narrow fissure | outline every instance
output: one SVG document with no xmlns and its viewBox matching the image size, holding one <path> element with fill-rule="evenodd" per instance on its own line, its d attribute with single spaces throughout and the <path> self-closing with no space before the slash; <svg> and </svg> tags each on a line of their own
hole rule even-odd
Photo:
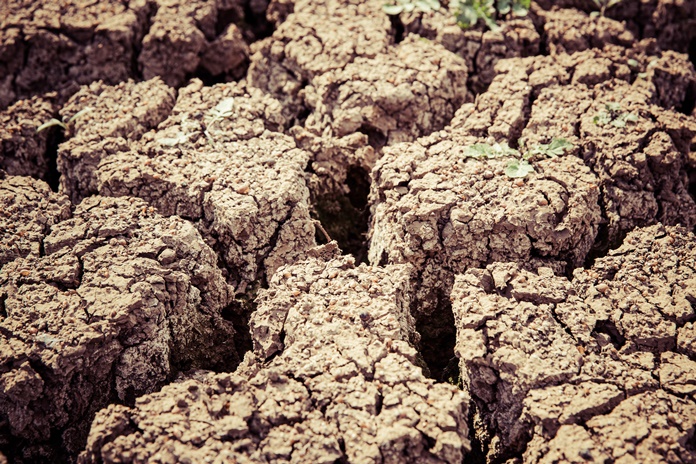
<svg viewBox="0 0 696 464">
<path fill-rule="evenodd" d="M 454 317 L 449 299 L 442 298 L 438 308 L 431 314 L 426 315 L 422 314 L 416 317 L 416 329 L 421 337 L 419 351 L 429 371 L 429 377 L 440 382 L 448 382 L 452 377 L 454 370 L 452 364 L 457 362 L 454 350 L 456 342 L 456 331 Z"/>
<path fill-rule="evenodd" d="M 369 217 L 368 197 L 370 189 L 369 173 L 363 168 L 359 166 L 351 166 L 348 170 L 345 182 L 349 190 L 345 196 L 335 196 L 321 195 L 314 199 L 314 214 L 325 231 L 318 229 L 317 239 L 320 244 L 328 241 L 323 232 L 327 233 L 331 240 L 335 240 L 338 244 L 343 253 L 353 255 L 357 264 L 367 263 L 367 236 Z"/>
<path fill-rule="evenodd" d="M 46 152 L 47 168 L 44 181 L 45 180 L 53 192 L 58 192 L 60 179 L 60 174 L 57 168 L 58 147 L 65 139 L 64 133 L 56 128 L 49 128 L 46 144 Z"/>
</svg>

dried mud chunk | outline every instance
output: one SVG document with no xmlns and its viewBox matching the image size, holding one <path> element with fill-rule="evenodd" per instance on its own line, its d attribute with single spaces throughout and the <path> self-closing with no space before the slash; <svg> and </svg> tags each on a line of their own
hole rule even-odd
<svg viewBox="0 0 696 464">
<path fill-rule="evenodd" d="M 46 155 L 48 132 L 36 132 L 37 128 L 42 124 L 50 120 L 54 113 L 54 105 L 51 98 L 46 98 L 35 97 L 27 100 L 21 100 L 0 113 L 0 168 L 6 171 L 8 175 L 19 176 L 28 176 L 45 179 L 48 172 L 48 159 Z"/>
<path fill-rule="evenodd" d="M 71 205 L 68 198 L 51 191 L 47 184 L 41 181 L 25 177 L 11 177 L 0 171 L 0 269 L 5 264 L 17 258 L 23 258 L 31 255 L 40 257 L 44 237 L 50 233 L 51 226 L 70 217 L 71 213 Z"/>
<path fill-rule="evenodd" d="M 635 37 L 622 23 L 606 17 L 592 18 L 585 13 L 574 9 L 557 9 L 550 11 L 543 12 L 545 37 L 548 49 L 552 54 L 563 53 L 570 54 L 592 48 L 602 48 L 607 44 L 612 44 L 629 47 L 635 42 Z"/>
<path fill-rule="evenodd" d="M 111 0 L 86 4 L 82 1 L 70 0 L 60 3 L 49 1 L 13 0 L 3 3 L 0 9 L 3 21 L 0 27 L 0 56 L 6 56 L 8 60 L 0 60 L 0 75 L 7 76 L 0 97 L 0 108 L 17 99 L 56 89 L 63 98 L 74 91 L 76 85 L 85 84 L 101 79 L 112 84 L 125 80 L 130 76 L 135 49 L 145 27 L 145 17 L 149 8 L 148 3 L 137 1 L 125 2 Z"/>
<path fill-rule="evenodd" d="M 690 105 L 693 110 L 696 87 L 696 72 L 687 55 L 666 50 L 660 57 L 651 59 L 646 66 L 646 79 L 650 80 L 655 87 L 656 96 L 655 103 L 664 108 L 686 111 Z"/>
<path fill-rule="evenodd" d="M 607 218 L 608 243 L 615 243 L 627 231 L 637 226 L 650 225 L 658 220 L 669 225 L 681 224 L 689 228 L 696 224 L 696 205 L 687 190 L 688 184 L 685 173 L 685 167 L 688 153 L 680 152 L 667 132 L 668 128 L 659 122 L 660 114 L 668 112 L 648 104 L 648 95 L 618 81 L 611 81 L 602 85 L 601 89 L 595 89 L 596 97 L 589 109 L 580 119 L 579 133 L 583 141 L 583 155 L 586 162 L 599 177 L 603 194 Z"/>
<path fill-rule="evenodd" d="M 587 295 L 586 302 L 592 309 L 595 321 L 607 321 L 606 327 L 612 327 L 607 332 L 618 342 L 630 340 L 642 349 L 658 353 L 673 349 L 676 343 L 677 327 L 694 317 L 695 310 L 691 302 L 696 296 L 696 287 L 690 284 L 696 277 L 696 253 L 693 247 L 694 236 L 682 228 L 657 225 L 632 232 L 626 238 L 623 245 L 597 261 L 589 271 L 576 271 L 573 284 L 582 294 Z M 590 335 L 584 325 L 595 326 L 594 322 L 579 324 L 566 320 L 569 329 L 578 337 L 586 337 Z"/>
<path fill-rule="evenodd" d="M 131 456 L 146 460 L 158 453 L 165 453 L 175 460 L 189 459 L 201 461 L 218 456 L 235 456 L 239 461 L 308 462 L 460 462 L 469 449 L 466 420 L 468 398 L 455 387 L 428 380 L 414 363 L 416 352 L 407 341 L 416 336 L 409 310 L 410 267 L 393 265 L 385 268 L 355 267 L 350 256 L 330 260 L 314 259 L 278 270 L 268 290 L 261 292 L 251 325 L 258 361 L 245 363 L 248 375 L 195 373 L 186 380 L 169 385 L 159 392 L 137 399 L 135 408 L 111 407 L 102 411 L 95 420 L 86 451 L 80 456 L 80 463 L 104 462 Z"/>
<path fill-rule="evenodd" d="M 97 193 L 95 173 L 100 162 L 117 151 L 127 150 L 131 141 L 137 140 L 145 133 L 155 127 L 168 116 L 175 102 L 174 91 L 157 78 L 145 82 L 137 83 L 130 81 L 113 86 L 108 86 L 101 82 L 97 82 L 83 88 L 75 94 L 61 111 L 62 117 L 69 118 L 81 111 L 85 111 L 72 124 L 72 137 L 59 146 L 57 165 L 61 175 L 61 190 L 77 203 L 86 196 Z"/>
<path fill-rule="evenodd" d="M 279 102 L 256 89 L 247 89 L 241 84 L 222 84 L 207 88 L 197 79 L 181 90 L 176 104 L 171 110 L 170 89 L 157 79 L 143 83 L 146 87 L 129 86 L 121 89 L 109 88 L 104 93 L 125 104 L 133 104 L 143 97 L 139 93 L 149 85 L 161 90 L 162 101 L 167 103 L 168 118 L 138 140 L 140 132 L 80 144 L 79 149 L 91 155 L 78 158 L 73 171 L 87 173 L 91 188 L 106 196 L 136 196 L 144 199 L 165 215 L 179 215 L 199 222 L 199 228 L 210 245 L 219 251 L 232 273 L 231 278 L 240 293 L 251 282 L 274 270 L 283 259 L 292 260 L 313 245 L 313 225 L 309 216 L 309 193 L 303 176 L 310 154 L 297 148 L 291 138 L 269 130 L 284 130 L 288 122 L 279 114 Z M 65 180 L 63 188 L 73 196 L 80 197 L 82 185 Z M 89 112 L 81 120 L 82 124 L 97 124 L 109 118 Z M 81 126 L 77 126 L 78 134 L 73 140 L 76 145 L 81 137 Z"/>
<path fill-rule="evenodd" d="M 510 450 L 520 450 L 527 439 L 530 424 L 520 420 L 524 400 L 532 389 L 566 383 L 581 371 L 582 358 L 575 348 L 575 341 L 556 320 L 553 308 L 559 296 L 563 298 L 568 286 L 547 293 L 542 285 L 545 279 L 524 271 L 520 272 L 516 265 L 497 264 L 488 267 L 489 271 L 471 271 L 465 275 L 456 277 L 452 295 L 452 307 L 457 327 L 457 341 L 455 352 L 459 359 L 461 378 L 465 390 L 476 400 L 481 415 L 489 433 L 496 436 L 489 446 L 489 457 L 501 457 Z M 535 292 L 529 295 L 505 296 L 506 288 L 516 289 L 518 282 Z M 544 277 L 554 281 L 553 273 Z"/>
<path fill-rule="evenodd" d="M 456 16 L 446 8 L 428 13 L 417 12 L 400 14 L 400 18 L 403 23 L 405 32 L 418 35 L 441 45 L 450 51 L 464 58 L 469 74 L 469 88 L 475 93 L 484 92 L 496 74 L 494 68 L 498 61 L 505 58 L 533 56 L 539 53 L 540 38 L 531 19 L 517 19 L 501 22 L 499 30 L 494 31 L 477 28 L 463 29 L 457 24 Z"/>
<path fill-rule="evenodd" d="M 525 462 L 551 463 L 556 462 L 584 463 L 590 460 L 597 462 L 613 461 L 630 463 L 653 462 L 693 462 L 696 456 L 688 443 L 693 440 L 694 428 L 696 421 L 696 403 L 667 393 L 661 389 L 653 392 L 647 392 L 625 399 L 608 414 L 594 417 L 582 425 L 565 425 L 560 428 L 556 436 L 549 441 L 541 437 L 535 438 L 528 446 L 523 458 Z"/>
<path fill-rule="evenodd" d="M 167 137 L 161 137 L 144 145 L 139 152 L 120 153 L 103 161 L 98 172 L 100 193 L 111 196 L 136 196 L 144 199 L 166 215 L 178 215 L 200 222 L 199 227 L 211 246 L 220 250 L 231 274 L 230 278 L 239 292 L 243 292 L 247 284 L 273 273 L 283 259 L 290 261 L 300 257 L 314 242 L 314 227 L 309 215 L 309 192 L 304 180 L 303 172 L 310 155 L 297 148 L 290 137 L 268 132 L 262 136 L 245 141 L 215 142 L 211 145 L 205 135 L 199 132 L 194 137 L 173 147 L 166 146 Z"/>
<path fill-rule="evenodd" d="M 536 163 L 536 172 L 520 185 L 504 174 L 507 159 L 468 159 L 463 155 L 465 147 L 479 141 L 475 139 L 456 141 L 432 139 L 428 147 L 418 143 L 398 145 L 387 148 L 373 171 L 371 196 L 372 220 L 371 224 L 369 258 L 372 263 L 414 263 L 420 271 L 434 265 L 448 272 L 464 272 L 467 268 L 497 261 L 533 261 L 537 259 L 566 262 L 577 265 L 583 262 L 594 240 L 600 217 L 596 179 L 580 160 L 569 155 Z M 433 276 L 432 286 L 440 287 L 439 277 Z"/>
<path fill-rule="evenodd" d="M 677 344 L 678 350 L 692 359 L 696 361 L 696 327 L 691 321 L 678 329 Z"/>
<path fill-rule="evenodd" d="M 283 104 L 286 116 L 296 118 L 303 106 L 301 91 L 313 78 L 329 71 L 342 69 L 357 57 L 372 58 L 387 50 L 390 40 L 388 34 L 390 27 L 389 18 L 381 11 L 382 3 L 375 0 L 367 0 L 354 3 L 343 0 L 327 0 L 319 2 L 305 2 L 303 7 L 295 6 L 297 12 L 289 15 L 286 21 L 279 25 L 272 36 L 253 44 L 250 68 L 247 78 L 250 85 L 261 89 L 279 99 Z"/>
<path fill-rule="evenodd" d="M 201 58 L 201 65 L 214 76 L 222 75 L 228 73 L 232 73 L 236 75 L 241 78 L 240 65 L 247 61 L 250 53 L 249 47 L 244 40 L 240 30 L 235 24 L 230 24 L 221 35 L 208 45 Z"/>
<path fill-rule="evenodd" d="M 676 326 L 695 316 L 689 283 L 696 271 L 693 247 L 694 234 L 677 227 L 654 226 L 629 233 L 623 246 L 600 259 L 589 269 L 576 270 L 572 281 L 554 275 L 550 269 L 540 268 L 534 272 L 521 269 L 519 264 L 497 263 L 456 276 L 452 295 L 452 308 L 457 329 L 456 353 L 460 360 L 460 371 L 464 388 L 474 399 L 480 419 L 477 434 L 492 437 L 488 457 L 497 460 L 526 448 L 525 460 L 537 463 L 546 443 L 561 442 L 573 428 L 570 424 L 589 424 L 616 413 L 629 398 L 649 390 L 665 397 L 668 392 L 691 396 L 696 389 L 692 379 L 696 363 L 685 355 L 672 352 L 677 338 Z M 694 453 L 683 441 L 676 452 Z M 576 448 L 569 445 L 564 451 L 575 454 Z M 565 459 L 577 458 L 566 454 Z"/>
<path fill-rule="evenodd" d="M 373 58 L 357 58 L 340 70 L 326 72 L 313 80 L 310 86 L 306 88 L 306 102 L 312 110 L 305 126 L 318 133 L 323 133 L 329 128 L 333 136 L 341 137 L 356 132 L 375 132 L 384 140 L 381 144 L 413 140 L 417 137 L 443 128 L 466 98 L 467 92 L 466 86 L 467 70 L 463 61 L 442 48 L 424 43 L 413 37 L 408 37 L 388 54 L 380 54 Z"/>
<path fill-rule="evenodd" d="M 184 83 L 184 78 L 198 67 L 200 59 L 207 45 L 206 37 L 213 38 L 217 10 L 214 0 L 197 0 L 190 2 L 183 2 L 176 0 L 160 0 L 158 4 L 157 12 L 152 19 L 152 24 L 147 35 L 143 38 L 142 49 L 138 60 L 144 79 L 150 79 L 159 75 L 168 85 L 176 87 Z"/>
<path fill-rule="evenodd" d="M 217 258 L 190 223 L 178 218 L 162 218 L 142 200 L 90 197 L 79 205 L 70 219 L 53 226 L 51 234 L 44 239 L 45 256 L 21 258 L 5 265 L 0 273 L 0 294 L 4 303 L 0 364 L 2 368 L 0 404 L 11 435 L 40 446 L 52 436 L 61 433 L 67 453 L 77 453 L 83 446 L 87 427 L 96 410 L 113 401 L 131 401 L 134 397 L 157 389 L 180 369 L 195 366 L 211 368 L 233 368 L 238 361 L 233 342 L 234 329 L 219 315 L 233 295 L 216 264 Z"/>
</svg>

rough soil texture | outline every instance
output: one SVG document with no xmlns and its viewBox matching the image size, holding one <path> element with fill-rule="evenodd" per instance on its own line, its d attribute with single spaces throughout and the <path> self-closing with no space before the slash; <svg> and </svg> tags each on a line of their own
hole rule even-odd
<svg viewBox="0 0 696 464">
<path fill-rule="evenodd" d="M 136 196 L 144 199 L 165 215 L 177 215 L 195 221 L 209 244 L 221 253 L 230 274 L 228 278 L 239 292 L 244 292 L 246 286 L 293 259 L 314 244 L 314 228 L 309 215 L 309 194 L 303 174 L 310 155 L 296 146 L 292 138 L 278 133 L 286 125 L 276 100 L 252 88 L 249 94 L 242 85 L 228 83 L 206 88 L 197 80 L 182 89 L 175 106 L 172 90 L 156 78 L 143 83 L 86 89 L 74 96 L 64 111 L 93 106 L 76 127 L 76 136 L 60 146 L 59 154 L 60 171 L 70 173 L 62 177 L 62 189 L 75 200 L 94 192 L 109 196 Z M 110 107 L 124 107 L 123 117 L 113 121 Z M 230 112 L 221 117 L 215 108 L 220 104 L 230 104 Z M 162 120 L 157 130 L 142 134 Z M 124 111 L 131 106 L 135 111 Z"/>
<path fill-rule="evenodd" d="M 164 462 L 223 462 L 231 459 L 240 462 L 411 462 L 416 463 L 459 462 L 469 449 L 466 420 L 468 399 L 458 388 L 426 379 L 417 365 L 417 353 L 408 342 L 417 336 L 409 309 L 410 266 L 391 266 L 384 268 L 355 267 L 351 257 L 329 258 L 336 245 L 330 245 L 318 252 L 322 257 L 278 270 L 269 288 L 260 294 L 258 311 L 252 317 L 251 328 L 257 362 L 250 355 L 238 374 L 216 374 L 195 372 L 159 392 L 138 399 L 133 409 L 115 405 L 101 412 L 95 421 L 87 448 L 78 462 L 142 462 L 153 460 Z"/>
<path fill-rule="evenodd" d="M 0 405 L 5 421 L 0 433 L 3 448 L 9 447 L 17 457 L 32 462 L 54 458 L 46 442 L 57 439 L 68 453 L 76 454 L 83 448 L 87 430 L 96 411 L 114 401 L 132 402 L 137 396 L 156 390 L 179 370 L 194 367 L 232 369 L 239 361 L 232 341 L 235 333 L 230 323 L 221 318 L 221 312 L 231 300 L 234 291 L 226 283 L 217 264 L 217 255 L 206 245 L 192 224 L 177 217 L 164 218 L 143 201 L 131 198 L 114 199 L 95 196 L 82 201 L 68 220 L 67 198 L 48 193 L 48 187 L 38 181 L 9 177 L 3 181 L 3 192 L 22 189 L 27 193 L 15 197 L 20 204 L 8 210 L 15 224 L 22 224 L 34 242 L 28 255 L 9 262 L 0 269 L 0 299 L 2 303 L 0 376 Z M 55 222 L 50 233 L 45 233 L 49 222 Z"/>
<path fill-rule="evenodd" d="M 619 4 L 606 10 L 606 16 L 625 23 L 627 28 L 639 39 L 646 38 L 654 38 L 662 49 L 667 50 L 671 49 L 683 53 L 688 52 L 693 40 L 696 36 L 694 28 L 696 24 L 696 4 L 688 1 L 656 0 L 622 0 Z M 551 10 L 555 8 L 573 8 L 581 10 L 588 14 L 599 10 L 593 0 L 539 0 L 535 3 L 545 10 Z M 575 15 L 574 11 L 569 15 Z"/>
<path fill-rule="evenodd" d="M 484 91 L 495 76 L 494 66 L 500 59 L 531 56 L 539 54 L 540 37 L 531 19 L 514 19 L 502 22 L 500 30 L 494 31 L 486 29 L 481 26 L 464 30 L 458 26 L 454 14 L 445 8 L 427 13 L 417 12 L 402 15 L 401 20 L 405 33 L 416 34 L 423 38 L 442 45 L 448 50 L 464 58 L 466 66 L 470 73 L 468 84 L 470 89 L 477 94 Z"/>
<path fill-rule="evenodd" d="M 69 0 L 58 2 L 47 0 L 8 0 L 0 6 L 0 93 L 0 108 L 5 108 L 16 100 L 51 90 L 57 91 L 63 101 L 83 85 L 100 79 L 111 85 L 135 77 L 151 78 L 159 75 L 171 86 L 181 86 L 187 77 L 199 68 L 213 76 L 240 77 L 248 65 L 249 47 L 240 29 L 233 21 L 242 24 L 244 14 L 242 2 L 207 0 L 186 1 L 176 0 L 103 0 L 92 2 Z"/>
<path fill-rule="evenodd" d="M 696 69 L 696 2 L 677 0 L 624 0 L 598 16 L 594 0 L 534 0 L 527 16 L 503 15 L 492 30 L 482 22 L 466 30 L 457 25 L 451 1 L 437 11 L 386 15 L 383 0 L 8 0 L 0 5 L 0 462 L 34 463 L 115 462 L 490 462 L 696 462 Z M 510 162 L 524 155 L 531 172 L 510 171 Z M 62 119 L 68 127 L 35 131 L 52 118 Z M 548 144 L 565 138 L 566 148 L 551 154 Z"/>
<path fill-rule="evenodd" d="M 687 349 L 677 345 L 678 334 L 696 315 L 696 258 L 693 234 L 682 228 L 657 225 L 630 233 L 621 247 L 596 261 L 590 269 L 577 269 L 571 282 L 545 267 L 531 273 L 512 263 L 498 263 L 457 276 L 452 294 L 452 306 L 457 328 L 457 352 L 463 386 L 475 400 L 477 435 L 488 437 L 488 458 L 498 459 L 524 452 L 523 462 L 573 462 L 623 460 L 627 462 L 692 462 L 696 457 L 693 441 L 696 422 L 696 384 L 692 375 L 696 362 Z"/>
<path fill-rule="evenodd" d="M 46 179 L 49 172 L 49 160 L 47 156 L 47 140 L 49 135 L 47 131 L 36 134 L 37 127 L 51 119 L 57 110 L 51 98 L 36 97 L 26 100 L 21 100 L 0 113 L 0 168 L 12 176 L 29 176 L 37 178 Z"/>
<path fill-rule="evenodd" d="M 38 257 L 43 253 L 43 240 L 49 233 L 52 225 L 67 219 L 71 216 L 71 205 L 68 199 L 51 191 L 46 183 L 27 177 L 10 176 L 0 170 L 0 268 L 7 263 L 19 258 L 25 258 L 30 255 Z"/>
</svg>

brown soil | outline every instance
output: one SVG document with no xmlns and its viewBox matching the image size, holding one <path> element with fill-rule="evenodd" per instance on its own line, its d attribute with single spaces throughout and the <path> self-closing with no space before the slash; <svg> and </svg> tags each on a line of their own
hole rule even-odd
<svg viewBox="0 0 696 464">
<path fill-rule="evenodd" d="M 696 70 L 696 3 L 661 0 L 624 0 L 597 17 L 593 0 L 534 1 L 526 17 L 500 19 L 500 29 L 461 28 L 444 0 L 440 11 L 385 15 L 382 0 L 9 0 L 0 5 L 0 462 L 32 463 L 363 462 L 377 463 L 696 462 Z M 475 144 L 508 146 L 528 154 L 532 169 L 523 179 L 509 176 L 510 155 L 470 157 Z M 550 157 L 536 149 L 562 137 L 572 146 Z M 66 127 L 35 130 L 53 117 L 66 121 Z"/>
</svg>

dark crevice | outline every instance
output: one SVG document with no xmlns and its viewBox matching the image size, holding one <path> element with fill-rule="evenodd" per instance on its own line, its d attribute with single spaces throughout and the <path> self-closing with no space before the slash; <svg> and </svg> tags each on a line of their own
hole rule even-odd
<svg viewBox="0 0 696 464">
<path fill-rule="evenodd" d="M 271 36 L 274 31 L 274 27 L 273 23 L 269 22 L 266 16 L 266 12 L 270 2 L 267 0 L 251 0 L 244 3 L 244 20 L 241 27 L 242 30 L 251 32 L 252 36 L 249 41 L 256 41 Z"/>
<path fill-rule="evenodd" d="M 696 67 L 696 37 L 694 38 L 693 38 L 689 44 L 688 49 L 688 55 L 690 60 L 692 64 Z"/>
<path fill-rule="evenodd" d="M 237 354 L 240 360 L 244 358 L 244 355 L 252 350 L 252 340 L 249 325 L 249 320 L 251 315 L 255 309 L 253 300 L 245 301 L 236 298 L 231 304 L 224 308 L 221 313 L 222 318 L 232 323 L 235 332 L 234 343 Z"/>
<path fill-rule="evenodd" d="M 470 453 L 466 455 L 464 463 L 469 464 L 487 464 L 487 456 L 489 449 L 488 445 L 490 441 L 487 436 L 487 432 L 482 428 L 482 424 L 477 424 L 476 416 L 478 408 L 475 401 L 471 401 L 469 409 L 468 423 L 469 431 L 469 437 L 471 444 L 471 449 Z"/>
<path fill-rule="evenodd" d="M 1 296 L 0 294 L 0 317 L 6 318 L 7 317 L 7 313 L 5 303 L 6 299 L 7 301 L 7 296 L 6 294 L 2 294 Z"/>
<path fill-rule="evenodd" d="M 356 131 L 364 134 L 368 136 L 368 144 L 377 151 L 382 149 L 387 143 L 387 136 L 378 129 L 368 124 L 364 124 Z"/>
<path fill-rule="evenodd" d="M 47 170 L 44 179 L 46 182 L 54 192 L 58 192 L 60 178 L 60 174 L 57 168 L 58 147 L 65 139 L 65 134 L 60 130 L 54 127 L 49 129 L 46 144 L 46 150 Z"/>
<path fill-rule="evenodd" d="M 594 330 L 592 331 L 592 335 L 595 336 L 599 334 L 603 334 L 608 335 L 613 346 L 618 350 L 622 348 L 626 342 L 625 338 L 618 330 L 616 326 L 612 321 L 608 320 L 596 321 Z"/>
<path fill-rule="evenodd" d="M 370 188 L 369 173 L 363 168 L 359 166 L 350 166 L 345 182 L 350 191 L 344 196 L 331 197 L 327 195 L 319 196 L 314 199 L 314 207 L 313 216 L 319 221 L 322 228 L 317 227 L 318 231 L 316 237 L 319 243 L 327 243 L 329 238 L 336 241 L 343 253 L 352 255 L 358 264 L 367 262 L 367 234 L 369 222 L 368 196 Z M 325 231 L 328 237 L 323 236 Z"/>
<path fill-rule="evenodd" d="M 691 115 L 696 105 L 696 82 L 691 82 L 691 84 L 687 87 L 684 100 L 681 105 L 678 109 L 678 111 L 686 115 Z"/>
<path fill-rule="evenodd" d="M 454 349 L 456 342 L 456 329 L 451 304 L 447 298 L 441 298 L 439 306 L 431 315 L 418 314 L 416 322 L 416 329 L 421 337 L 419 350 L 429 371 L 429 377 L 441 382 L 447 382 L 451 371 L 450 361 L 455 357 Z"/>
<path fill-rule="evenodd" d="M 391 23 L 393 35 L 394 43 L 397 44 L 402 42 L 404 38 L 405 34 L 405 26 L 401 20 L 399 15 L 388 15 Z"/>
</svg>

